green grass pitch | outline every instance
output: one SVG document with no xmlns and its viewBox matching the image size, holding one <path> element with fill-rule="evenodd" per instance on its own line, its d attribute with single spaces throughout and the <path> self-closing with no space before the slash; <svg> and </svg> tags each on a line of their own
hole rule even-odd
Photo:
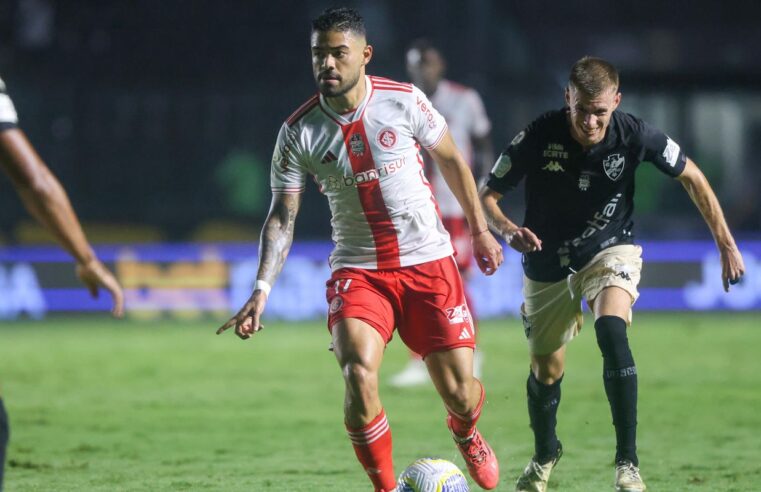
<svg viewBox="0 0 761 492">
<path fill-rule="evenodd" d="M 56 318 L 45 321 L 0 324 L 0 377 L 13 428 L 5 481 L 8 491 L 158 491 L 189 490 L 248 491 L 367 491 L 370 486 L 353 454 L 342 424 L 342 382 L 333 355 L 327 351 L 329 338 L 323 323 L 272 323 L 251 341 L 241 342 L 231 334 L 215 336 L 213 331 L 224 320 L 142 322 L 87 318 Z M 635 325 L 630 335 L 640 380 L 639 444 L 642 473 L 652 491 L 761 491 L 761 357 L 761 327 L 758 314 L 635 314 Z M 552 478 L 550 491 L 612 491 L 614 433 L 601 380 L 601 361 L 589 319 L 579 338 L 570 344 L 559 417 L 559 434 L 566 452 Z M 528 367 L 522 329 L 516 320 L 483 322 L 481 343 L 486 357 L 484 382 L 489 396 L 480 427 L 497 452 L 503 479 L 498 490 L 513 490 L 514 480 L 533 452 L 525 405 L 525 383 Z M 439 456 L 464 466 L 444 426 L 444 410 L 432 387 L 396 391 L 384 383 L 380 389 L 394 434 L 396 473 L 418 456 Z M 382 375 L 386 379 L 404 365 L 406 354 L 397 338 L 389 346 Z"/>
</svg>

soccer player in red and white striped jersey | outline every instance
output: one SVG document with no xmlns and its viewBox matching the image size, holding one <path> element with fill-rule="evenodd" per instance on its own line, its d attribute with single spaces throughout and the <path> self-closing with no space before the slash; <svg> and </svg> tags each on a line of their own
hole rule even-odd
<svg viewBox="0 0 761 492">
<path fill-rule="evenodd" d="M 271 288 L 282 267 L 293 239 L 293 227 L 307 176 L 312 175 L 331 206 L 334 249 L 330 258 L 332 277 L 327 281 L 328 327 L 332 335 L 332 346 L 346 383 L 345 424 L 357 456 L 377 492 L 395 489 L 390 428 L 378 394 L 378 373 L 385 347 L 396 329 L 407 346 L 423 356 L 432 379 L 448 411 L 447 424 L 474 480 L 485 489 L 495 488 L 499 478 L 497 458 L 475 427 L 486 397 L 482 385 L 473 375 L 474 328 L 453 254 L 453 250 L 424 171 L 419 148 L 424 147 L 431 153 L 464 211 L 471 229 L 474 255 L 482 272 L 492 274 L 503 260 L 501 248 L 487 228 L 471 172 L 455 145 L 442 116 L 434 109 L 425 94 L 412 85 L 364 74 L 374 49 L 367 44 L 362 17 L 352 8 L 327 9 L 312 24 L 311 44 L 313 71 L 320 92 L 291 115 L 280 130 L 273 158 L 271 177 L 273 197 L 270 213 L 263 226 L 257 280 L 253 294 L 243 308 L 218 330 L 219 334 L 232 327 L 240 338 L 246 339 L 261 329 L 260 318 Z"/>
</svg>

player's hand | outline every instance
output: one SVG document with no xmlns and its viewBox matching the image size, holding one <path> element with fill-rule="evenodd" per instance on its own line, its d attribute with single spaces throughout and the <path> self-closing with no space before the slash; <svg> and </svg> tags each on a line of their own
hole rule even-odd
<svg viewBox="0 0 761 492">
<path fill-rule="evenodd" d="M 86 263 L 78 263 L 76 267 L 76 274 L 85 285 L 93 298 L 97 298 L 99 293 L 99 288 L 105 288 L 110 294 L 113 300 L 113 306 L 111 312 L 113 316 L 119 318 L 123 316 L 124 312 L 124 296 L 122 288 L 114 276 L 97 258 L 93 258 Z"/>
<path fill-rule="evenodd" d="M 542 241 L 529 229 L 525 227 L 520 227 L 504 235 L 506 243 L 515 250 L 521 253 L 526 253 L 530 252 L 541 251 L 542 247 Z"/>
<path fill-rule="evenodd" d="M 234 326 L 236 335 L 241 339 L 245 340 L 264 328 L 260 321 L 260 317 L 266 304 L 267 298 L 267 294 L 261 290 L 255 290 L 247 302 L 238 312 L 238 313 L 229 320 L 216 331 L 217 335 L 221 334 L 230 328 Z"/>
<path fill-rule="evenodd" d="M 486 275 L 491 275 L 495 273 L 497 269 L 504 261 L 502 247 L 495 239 L 489 230 L 485 230 L 472 236 L 473 253 L 480 270 Z"/>
<path fill-rule="evenodd" d="M 730 286 L 738 283 L 745 272 L 745 268 L 743 258 L 735 245 L 728 247 L 720 248 L 720 254 L 722 269 L 722 280 L 725 292 L 729 292 Z"/>
</svg>

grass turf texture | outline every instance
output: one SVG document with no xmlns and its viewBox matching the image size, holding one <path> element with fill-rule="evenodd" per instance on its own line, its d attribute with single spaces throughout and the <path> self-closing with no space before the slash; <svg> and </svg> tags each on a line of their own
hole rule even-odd
<svg viewBox="0 0 761 492">
<path fill-rule="evenodd" d="M 367 491 L 370 485 L 354 456 L 342 424 L 342 383 L 323 323 L 288 324 L 272 323 L 252 341 L 241 342 L 232 335 L 214 336 L 215 322 L 121 322 L 98 318 L 63 318 L 41 321 L 0 324 L 0 377 L 13 428 L 5 483 L 8 491 L 147 491 L 180 490 Z M 752 491 L 761 488 L 761 447 L 759 441 L 761 394 L 758 387 L 760 332 L 757 315 L 682 314 L 652 315 L 639 313 L 630 337 L 640 377 L 639 448 L 643 475 L 651 490 Z M 589 322 L 569 348 L 558 427 L 566 452 L 551 480 L 551 491 L 612 491 L 614 436 L 601 379 L 601 360 Z M 500 458 L 502 481 L 498 490 L 512 490 L 515 478 L 532 454 L 533 443 L 525 407 L 526 349 L 519 321 L 483 322 L 482 333 L 488 401 L 480 426 Z M 433 388 L 394 390 L 383 383 L 380 390 L 394 434 L 396 473 L 419 456 L 441 456 L 465 468 L 444 426 L 444 411 Z M 385 380 L 405 364 L 406 354 L 397 338 L 388 349 L 382 375 Z"/>
</svg>

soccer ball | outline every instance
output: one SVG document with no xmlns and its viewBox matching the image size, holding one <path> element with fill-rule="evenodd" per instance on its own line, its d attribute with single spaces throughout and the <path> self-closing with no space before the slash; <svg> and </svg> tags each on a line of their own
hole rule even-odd
<svg viewBox="0 0 761 492">
<path fill-rule="evenodd" d="M 417 460 L 405 469 L 399 477 L 396 492 L 469 492 L 468 482 L 463 474 L 456 465 L 444 459 L 428 458 L 422 458 Z"/>
</svg>

